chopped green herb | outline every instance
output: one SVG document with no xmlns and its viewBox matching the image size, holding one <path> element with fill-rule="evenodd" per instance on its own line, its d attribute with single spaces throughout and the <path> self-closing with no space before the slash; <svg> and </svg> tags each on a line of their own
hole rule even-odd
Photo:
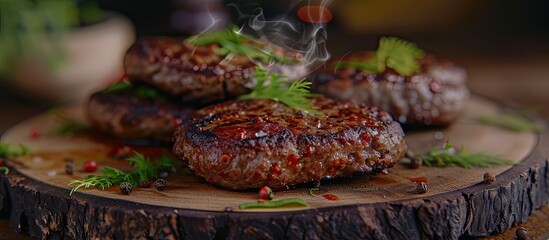
<svg viewBox="0 0 549 240">
<path fill-rule="evenodd" d="M 423 165 L 428 166 L 442 167 L 455 166 L 459 166 L 464 168 L 479 167 L 488 167 L 491 165 L 511 165 L 518 164 L 513 161 L 490 155 L 483 153 L 472 153 L 465 151 L 463 146 L 459 150 L 453 147 L 450 143 L 446 143 L 442 149 L 431 149 L 426 153 L 418 156 L 422 161 Z"/>
<path fill-rule="evenodd" d="M 152 99 L 157 100 L 162 102 L 166 102 L 167 98 L 165 94 L 154 88 L 146 85 L 137 85 L 130 82 L 121 81 L 110 86 L 101 92 L 106 93 L 114 93 L 124 91 L 126 90 L 131 91 L 138 97 Z"/>
<path fill-rule="evenodd" d="M 314 114 L 320 114 L 320 112 L 314 109 L 311 105 L 309 98 L 322 96 L 321 95 L 312 93 L 309 91 L 311 82 L 301 80 L 294 82 L 288 87 L 283 83 L 289 81 L 282 76 L 258 67 L 252 76 L 258 81 L 253 91 L 245 95 L 240 96 L 239 99 L 243 100 L 256 99 L 269 99 L 281 102 L 286 105 L 292 108 Z"/>
<path fill-rule="evenodd" d="M 363 61 L 347 61 L 339 62 L 336 66 L 336 68 L 351 67 L 365 71 L 375 73 L 385 72 L 386 68 L 390 68 L 402 75 L 409 76 L 419 71 L 420 67 L 419 60 L 425 55 L 424 51 L 420 49 L 413 43 L 402 40 L 395 37 L 384 37 L 380 39 L 379 47 L 370 59 Z"/>
<path fill-rule="evenodd" d="M 70 196 L 80 188 L 89 188 L 94 187 L 103 190 L 114 185 L 118 185 L 123 182 L 128 182 L 134 187 L 138 186 L 140 182 L 157 178 L 159 170 L 174 167 L 175 163 L 167 156 L 163 156 L 153 164 L 150 160 L 139 153 L 134 152 L 134 155 L 129 157 L 127 160 L 130 165 L 134 167 L 134 170 L 128 173 L 122 171 L 118 169 L 110 167 L 104 167 L 101 171 L 103 175 L 89 175 L 80 180 L 71 180 L 68 185 L 75 185 L 71 190 L 69 194 Z"/>
<path fill-rule="evenodd" d="M 0 169 L 1 172 L 4 172 L 4 175 L 7 175 L 9 172 L 9 168 L 5 167 L 6 166 L 1 166 Z"/>
<path fill-rule="evenodd" d="M 317 188 L 312 188 L 310 189 L 309 190 L 309 194 L 314 197 L 316 197 L 318 196 L 314 194 L 313 191 L 318 191 L 321 189 Z"/>
<path fill-rule="evenodd" d="M 194 36 L 186 40 L 191 43 L 197 45 L 203 45 L 216 44 L 220 46 L 220 47 L 216 54 L 220 56 L 225 56 L 231 53 L 241 54 L 248 57 L 248 58 L 257 60 L 263 63 L 277 62 L 280 63 L 295 63 L 296 61 L 291 59 L 285 58 L 270 51 L 263 44 L 251 37 L 240 33 L 238 28 L 236 26 L 232 26 L 225 30 L 208 32 L 207 32 Z"/>
<path fill-rule="evenodd" d="M 62 112 L 56 109 L 53 110 L 49 112 L 54 115 L 55 118 L 59 125 L 58 127 L 54 129 L 50 132 L 51 134 L 64 136 L 71 135 L 75 135 L 85 133 L 89 131 L 89 126 L 83 123 L 69 117 Z"/>
<path fill-rule="evenodd" d="M 308 205 L 303 199 L 299 198 L 285 198 L 285 199 L 266 201 L 260 201 L 248 202 L 240 204 L 239 207 L 240 209 L 261 208 L 269 208 L 290 207 L 308 207 Z"/>
<path fill-rule="evenodd" d="M 0 141 L 0 158 L 12 158 L 26 155 L 30 152 L 28 147 L 25 146 L 20 144 L 21 145 L 16 146 L 9 144 L 4 143 Z"/>
</svg>

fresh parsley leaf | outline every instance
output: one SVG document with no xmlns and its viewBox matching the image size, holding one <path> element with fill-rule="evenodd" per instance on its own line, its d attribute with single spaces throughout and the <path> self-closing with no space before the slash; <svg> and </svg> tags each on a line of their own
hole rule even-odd
<svg viewBox="0 0 549 240">
<path fill-rule="evenodd" d="M 114 93 L 124 91 L 130 91 L 138 97 L 157 100 L 162 102 L 166 102 L 167 98 L 165 94 L 154 88 L 146 85 L 137 85 L 130 82 L 121 81 L 110 86 L 101 92 L 106 93 Z"/>
<path fill-rule="evenodd" d="M 488 167 L 491 165 L 511 165 L 516 164 L 515 162 L 495 156 L 490 155 L 483 153 L 472 153 L 465 151 L 463 146 L 459 149 L 454 148 L 450 143 L 446 143 L 442 149 L 435 148 L 430 150 L 426 153 L 418 156 L 422 161 L 423 164 L 427 166 L 445 167 L 452 166 L 459 166 L 464 168 L 479 167 Z"/>
<path fill-rule="evenodd" d="M 321 113 L 311 106 L 311 102 L 309 98 L 322 96 L 321 95 L 312 93 L 309 91 L 311 82 L 301 80 L 294 82 L 287 88 L 284 83 L 289 81 L 282 76 L 258 67 L 253 74 L 254 79 L 256 79 L 257 83 L 253 91 L 245 95 L 240 96 L 239 99 L 243 100 L 256 99 L 271 99 L 282 103 L 292 108 L 314 114 L 319 114 Z"/>
<path fill-rule="evenodd" d="M 9 168 L 4 166 L 1 166 L 0 168 L 0 172 L 4 172 L 4 175 L 7 175 L 9 172 Z"/>
<path fill-rule="evenodd" d="M 420 49 L 413 43 L 394 37 L 384 37 L 380 39 L 377 51 L 369 59 L 362 61 L 344 61 L 340 62 L 335 66 L 336 68 L 351 67 L 373 73 L 385 72 L 386 68 L 390 68 L 400 74 L 406 76 L 412 75 L 420 70 L 419 60 L 425 55 L 424 51 Z"/>
</svg>

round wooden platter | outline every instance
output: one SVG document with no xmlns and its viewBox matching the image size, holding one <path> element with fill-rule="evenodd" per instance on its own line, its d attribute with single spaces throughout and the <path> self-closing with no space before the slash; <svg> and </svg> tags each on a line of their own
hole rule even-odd
<svg viewBox="0 0 549 240">
<path fill-rule="evenodd" d="M 27 145 L 33 151 L 30 155 L 10 161 L 10 173 L 0 177 L 0 217 L 8 217 L 16 230 L 37 237 L 62 237 L 70 239 L 94 238 L 109 239 L 146 238 L 161 239 L 180 238 L 203 239 L 221 238 L 312 239 L 456 239 L 463 236 L 484 236 L 505 230 L 514 224 L 524 222 L 531 212 L 549 201 L 549 173 L 547 156 L 549 152 L 548 134 L 518 133 L 479 124 L 474 120 L 477 116 L 495 114 L 502 109 L 499 104 L 477 97 L 470 100 L 462 117 L 449 128 L 434 130 L 408 132 L 406 138 L 410 148 L 418 153 L 440 145 L 449 140 L 456 146 L 462 145 L 470 152 L 482 152 L 513 160 L 520 164 L 467 169 L 458 167 L 439 168 L 433 167 L 408 168 L 406 164 L 400 162 L 387 173 L 375 176 L 325 181 L 315 197 L 309 193 L 311 186 L 299 186 L 288 190 L 276 192 L 276 198 L 299 197 L 308 203 L 308 207 L 242 210 L 238 207 L 240 203 L 258 200 L 258 192 L 236 192 L 215 187 L 194 176 L 188 169 L 183 168 L 168 178 L 168 187 L 166 191 L 138 188 L 129 195 L 121 195 L 116 186 L 106 190 L 82 190 L 70 197 L 67 183 L 72 179 L 80 179 L 86 175 L 79 167 L 84 160 L 96 160 L 100 166 L 112 166 L 129 169 L 125 162 L 107 156 L 113 147 L 112 142 L 86 136 L 51 136 L 46 134 L 38 138 L 29 136 L 32 131 L 47 133 L 59 125 L 51 114 L 40 115 L 13 127 L 2 136 L 3 142 Z M 424 194 L 417 194 L 412 178 L 426 178 L 430 190 Z M 64 109 L 66 115 L 85 121 L 83 109 L 79 107 Z M 76 161 L 77 171 L 72 175 L 67 175 L 63 169 L 68 158 Z M 483 182 L 483 176 L 487 171 L 497 176 L 496 183 L 488 184 Z M 323 198 L 322 194 L 336 195 L 339 199 L 334 201 Z"/>
</svg>

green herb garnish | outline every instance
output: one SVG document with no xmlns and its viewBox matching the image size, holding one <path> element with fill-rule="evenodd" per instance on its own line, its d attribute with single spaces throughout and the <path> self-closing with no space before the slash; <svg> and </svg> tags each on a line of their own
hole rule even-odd
<svg viewBox="0 0 549 240">
<path fill-rule="evenodd" d="M 118 169 L 109 167 L 104 167 L 101 171 L 103 175 L 89 175 L 80 180 L 71 180 L 68 185 L 75 185 L 71 190 L 69 194 L 71 196 L 80 188 L 89 188 L 94 187 L 103 190 L 114 185 L 118 185 L 123 182 L 129 182 L 135 188 L 141 181 L 153 179 L 157 178 L 159 170 L 174 167 L 175 163 L 166 155 L 163 156 L 154 163 L 153 163 L 147 158 L 140 153 L 134 152 L 134 155 L 128 158 L 127 160 L 130 165 L 134 167 L 134 170 L 128 173 L 122 171 Z"/>
<path fill-rule="evenodd" d="M 267 201 L 260 201 L 248 202 L 240 204 L 239 207 L 240 209 L 261 208 L 268 208 L 289 207 L 293 206 L 300 207 L 308 207 L 308 205 L 303 199 L 299 198 L 288 198 L 284 199 Z"/>
<path fill-rule="evenodd" d="M 12 158 L 26 155 L 30 152 L 27 146 L 21 145 L 16 146 L 9 144 L 4 143 L 0 141 L 0 160 L 6 161 L 8 158 Z M 9 168 L 5 166 L 0 166 L 0 171 L 4 172 L 6 176 L 9 172 Z"/>
<path fill-rule="evenodd" d="M 309 98 L 318 97 L 322 95 L 312 93 L 309 91 L 311 82 L 301 80 L 294 82 L 287 88 L 286 84 L 289 80 L 282 76 L 258 67 L 252 76 L 258 81 L 252 92 L 241 96 L 238 98 L 242 100 L 257 99 L 269 99 L 281 102 L 286 105 L 292 108 L 314 114 L 322 114 L 316 110 L 311 106 L 311 102 Z"/>
<path fill-rule="evenodd" d="M 420 65 L 419 60 L 425 55 L 424 51 L 420 49 L 413 43 L 394 37 L 382 37 L 378 48 L 371 58 L 365 61 L 345 61 L 339 62 L 336 66 L 336 68 L 351 67 L 373 73 L 385 72 L 386 68 L 390 68 L 402 75 L 407 76 L 414 74 L 420 70 Z"/>
<path fill-rule="evenodd" d="M 421 159 L 423 164 L 427 166 L 443 167 L 454 166 L 459 166 L 464 168 L 479 167 L 489 167 L 489 165 L 509 165 L 518 164 L 513 161 L 490 155 L 483 153 L 472 153 L 465 151 L 463 146 L 459 149 L 454 148 L 450 143 L 446 143 L 442 149 L 431 149 L 426 154 L 416 156 Z"/>
<path fill-rule="evenodd" d="M 265 44 L 261 43 L 253 38 L 239 32 L 239 29 L 235 26 L 231 26 L 225 30 L 219 31 L 206 32 L 192 37 L 186 40 L 191 43 L 197 45 L 203 45 L 216 44 L 220 46 L 216 53 L 218 56 L 225 56 L 229 54 L 234 53 L 246 56 L 251 59 L 254 59 L 264 63 L 276 62 L 281 63 L 295 63 L 296 60 L 285 58 L 270 51 L 265 46 Z"/>
<path fill-rule="evenodd" d="M 531 121 L 527 118 L 530 114 L 535 112 L 540 109 L 534 108 L 527 109 L 506 111 L 495 115 L 478 117 L 477 120 L 482 124 L 494 126 L 502 128 L 510 131 L 519 132 L 529 132 L 538 133 L 543 130 L 543 126 L 537 123 Z"/>
<path fill-rule="evenodd" d="M 317 197 L 317 195 L 313 193 L 315 192 L 313 191 L 318 191 L 321 189 L 317 188 L 312 188 L 310 189 L 309 190 L 309 195 L 314 196 L 312 197 Z"/>
<path fill-rule="evenodd" d="M 130 82 L 121 81 L 110 86 L 101 92 L 106 93 L 114 93 L 123 91 L 127 90 L 130 91 L 138 97 L 157 100 L 162 102 L 166 102 L 167 98 L 165 94 L 154 88 L 146 85 L 137 85 Z"/>
<path fill-rule="evenodd" d="M 66 136 L 71 135 L 75 135 L 85 133 L 89 131 L 90 129 L 91 128 L 87 125 L 83 123 L 69 117 L 59 110 L 55 109 L 50 111 L 50 113 L 54 115 L 55 118 L 59 125 L 57 128 L 53 129 L 50 133 L 56 135 Z"/>
</svg>

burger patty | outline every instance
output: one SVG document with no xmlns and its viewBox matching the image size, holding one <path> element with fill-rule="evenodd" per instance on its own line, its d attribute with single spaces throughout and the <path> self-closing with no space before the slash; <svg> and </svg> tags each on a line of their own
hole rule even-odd
<svg viewBox="0 0 549 240">
<path fill-rule="evenodd" d="M 195 45 L 180 38 L 152 37 L 138 40 L 128 51 L 125 58 L 125 69 L 128 76 L 131 80 L 146 82 L 172 95 L 180 97 L 185 101 L 196 101 L 204 103 L 229 99 L 250 92 L 253 87 L 252 75 L 257 65 L 248 57 L 236 54 L 229 54 L 223 57 L 215 53 L 221 48 L 217 44 L 204 45 Z M 272 70 L 280 74 L 289 75 L 293 78 L 301 78 L 306 74 L 305 67 L 299 64 L 280 64 L 272 66 Z M 300 54 L 283 50 L 279 47 L 268 45 L 265 49 L 269 48 L 280 55 L 296 61 L 300 58 Z"/>
<path fill-rule="evenodd" d="M 429 55 L 420 60 L 421 71 L 411 76 L 403 76 L 389 69 L 381 73 L 370 73 L 349 67 L 318 74 L 314 77 L 313 91 L 320 93 L 329 98 L 376 106 L 390 113 L 396 121 L 409 125 L 429 125 L 442 126 L 450 124 L 460 113 L 464 107 L 469 92 L 466 86 L 467 75 L 464 69 L 446 60 L 441 60 Z"/>
<path fill-rule="evenodd" d="M 87 107 L 89 118 L 94 127 L 107 134 L 126 140 L 157 140 L 165 142 L 172 142 L 176 123 L 191 116 L 194 109 L 179 103 L 157 91 L 147 86 L 132 86 L 131 88 L 118 91 L 104 91 L 93 94 L 89 100 Z"/>
<path fill-rule="evenodd" d="M 311 103 L 323 114 L 307 114 L 271 100 L 230 101 L 207 107 L 196 112 L 194 118 L 178 127 L 175 134 L 174 153 L 183 160 L 188 160 L 190 168 L 198 175 L 213 184 L 234 190 L 241 190 L 269 186 L 275 189 L 326 178 L 349 176 L 356 174 L 375 174 L 397 163 L 405 153 L 407 148 L 402 130 L 399 124 L 392 120 L 391 116 L 377 108 L 336 101 L 324 98 L 315 98 Z"/>
</svg>

